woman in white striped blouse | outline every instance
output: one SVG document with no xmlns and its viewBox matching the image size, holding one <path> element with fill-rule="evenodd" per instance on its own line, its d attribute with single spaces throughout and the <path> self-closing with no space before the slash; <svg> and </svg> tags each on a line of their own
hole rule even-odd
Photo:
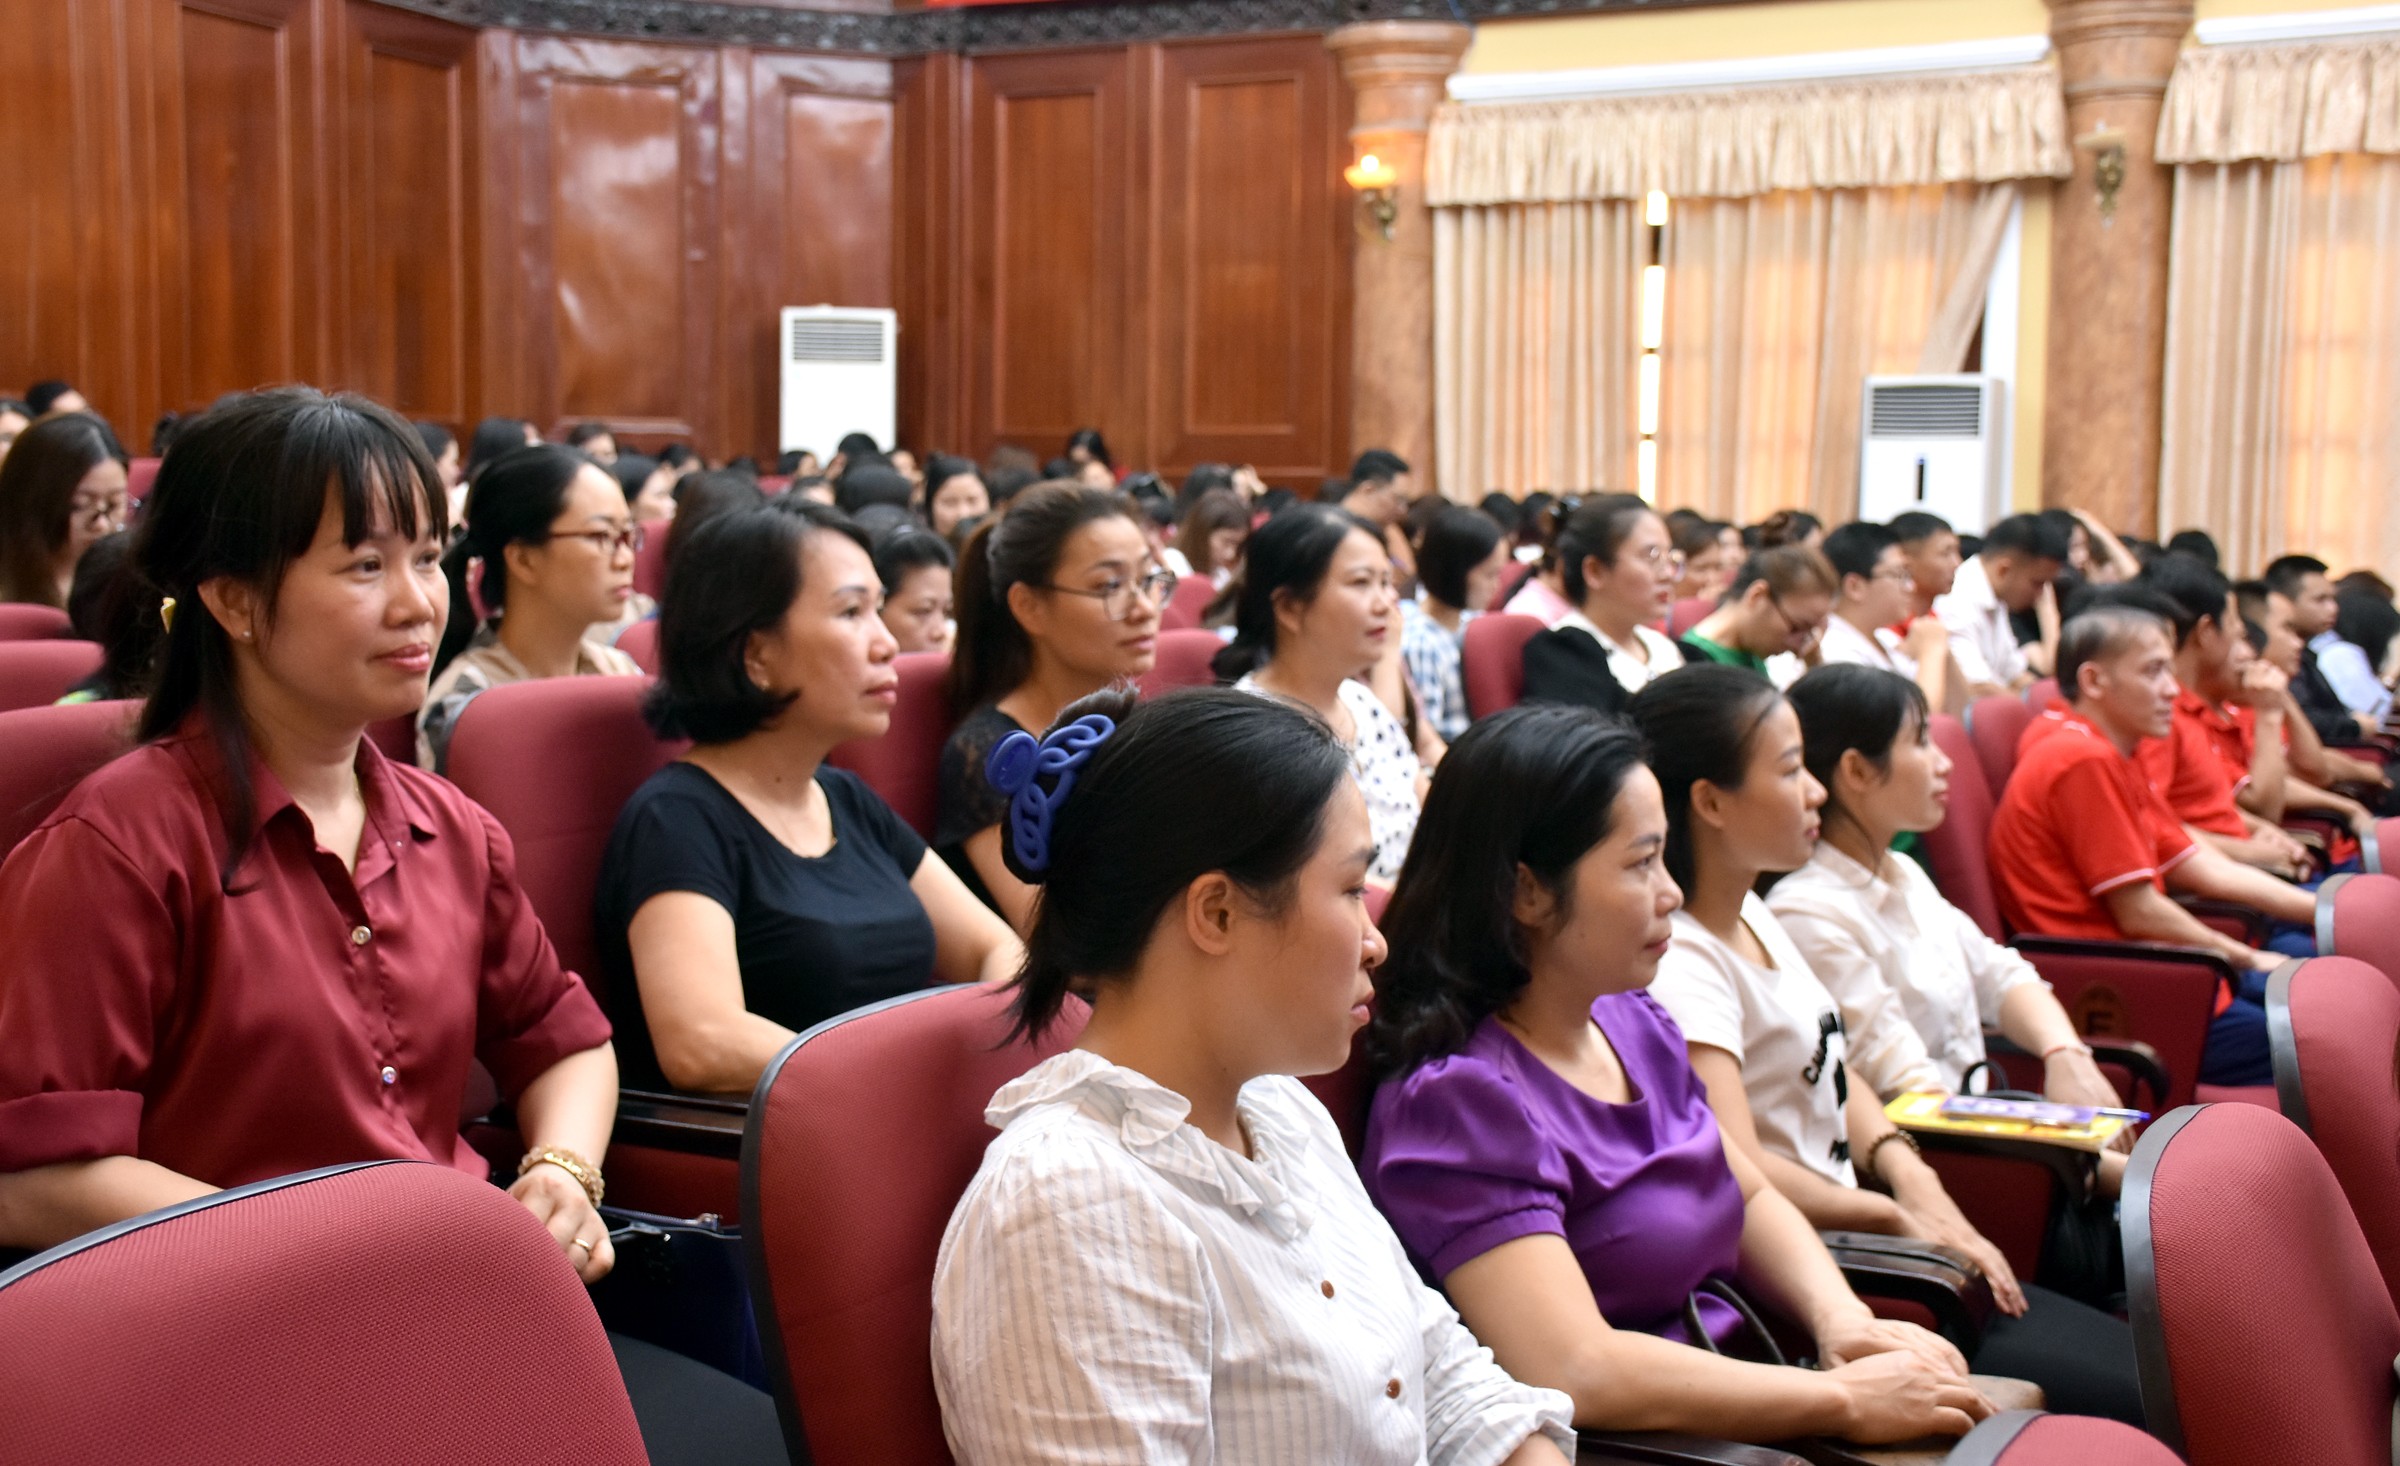
<svg viewBox="0 0 2400 1466">
<path fill-rule="evenodd" d="M 993 784 L 1013 792 L 1004 845 L 1012 872 L 1043 888 L 1017 999 L 1020 1025 L 1039 1032 L 1077 991 L 1093 1003 L 1080 1043 L 1000 1090 L 986 1113 L 998 1136 L 952 1217 L 936 1270 L 932 1355 L 948 1440 L 963 1466 L 1002 1462 L 1436 1463 L 1441 1466 L 1561 1466 L 1574 1451 L 1567 1397 L 1514 1382 L 1415 1274 L 1395 1236 L 1365 1196 L 1330 1116 L 1291 1075 L 1338 1068 L 1367 1012 L 1370 970 L 1385 950 L 1362 904 L 1373 839 L 1344 748 L 1315 716 L 1284 703 L 1213 689 L 1185 692 L 1133 711 L 1130 696 L 1105 693 L 1069 708 L 1049 738 L 994 749 Z"/>
</svg>

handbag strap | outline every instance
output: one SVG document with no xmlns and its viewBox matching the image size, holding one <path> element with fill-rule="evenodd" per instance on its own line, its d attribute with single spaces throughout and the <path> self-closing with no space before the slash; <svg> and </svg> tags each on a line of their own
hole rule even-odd
<svg viewBox="0 0 2400 1466">
<path fill-rule="evenodd" d="M 1684 1306 L 1684 1318 L 1692 1342 L 1712 1353 L 1723 1353 L 1703 1324 L 1699 1304 L 1703 1295 L 1713 1296 L 1734 1310 L 1745 1331 L 1758 1347 L 1764 1362 L 1779 1366 L 1789 1363 L 1780 1346 L 1753 1307 L 1740 1292 L 1724 1279 L 1710 1278 L 1689 1293 Z"/>
</svg>

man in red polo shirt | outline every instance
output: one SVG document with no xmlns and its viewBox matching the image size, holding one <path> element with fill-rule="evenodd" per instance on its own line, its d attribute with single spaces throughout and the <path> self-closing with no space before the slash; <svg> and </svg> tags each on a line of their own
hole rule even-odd
<svg viewBox="0 0 2400 1466">
<path fill-rule="evenodd" d="M 2134 606 L 2104 602 L 2072 618 L 2061 632 L 2058 672 L 2067 705 L 2047 712 L 2029 729 L 1991 832 L 1991 866 L 2003 918 L 2015 930 L 2062 936 L 2156 941 L 2203 948 L 2224 955 L 2242 977 L 2236 993 L 2221 994 L 2199 1078 L 2215 1085 L 2261 1085 L 2272 1081 L 2263 1010 L 2264 974 L 2282 959 L 2218 934 L 2167 897 L 2170 888 L 2256 907 L 2281 920 L 2304 920 L 2314 909 L 2308 894 L 2192 841 L 2131 758 L 2139 740 L 2168 733 L 2176 691 L 2167 623 Z"/>
</svg>

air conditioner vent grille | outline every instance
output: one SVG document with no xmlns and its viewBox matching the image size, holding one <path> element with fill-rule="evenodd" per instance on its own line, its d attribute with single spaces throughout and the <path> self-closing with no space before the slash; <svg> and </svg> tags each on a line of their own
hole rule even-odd
<svg viewBox="0 0 2400 1466">
<path fill-rule="evenodd" d="M 1974 385 L 1879 385 L 1872 388 L 1869 431 L 1872 438 L 1978 437 L 1982 432 L 1983 393 Z"/>
<path fill-rule="evenodd" d="M 791 324 L 788 359 L 793 362 L 858 363 L 876 364 L 885 361 L 885 332 L 883 322 L 873 318 L 856 319 L 796 319 Z"/>
</svg>

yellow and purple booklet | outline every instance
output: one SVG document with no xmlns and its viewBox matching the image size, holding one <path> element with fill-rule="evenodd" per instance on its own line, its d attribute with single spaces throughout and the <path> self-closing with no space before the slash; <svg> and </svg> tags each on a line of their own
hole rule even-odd
<svg viewBox="0 0 2400 1466">
<path fill-rule="evenodd" d="M 2149 1117 L 2144 1111 L 2063 1105 L 2046 1101 L 1909 1091 L 1886 1104 L 1886 1115 L 1903 1130 L 2023 1140 L 2055 1144 L 2098 1152 L 2131 1125 Z"/>
</svg>

